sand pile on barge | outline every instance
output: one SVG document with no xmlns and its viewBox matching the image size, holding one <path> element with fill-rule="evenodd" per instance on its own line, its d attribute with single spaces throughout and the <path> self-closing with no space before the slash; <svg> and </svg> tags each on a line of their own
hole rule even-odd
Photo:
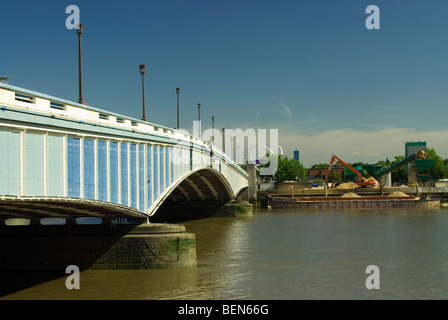
<svg viewBox="0 0 448 320">
<path fill-rule="evenodd" d="M 349 182 L 345 183 L 342 183 L 338 185 L 338 186 L 334 188 L 336 189 L 353 189 L 358 187 L 358 185 L 353 182 Z"/>
<path fill-rule="evenodd" d="M 347 193 L 341 196 L 341 197 L 346 198 L 358 198 L 362 197 L 354 193 L 350 192 L 351 193 Z"/>
<path fill-rule="evenodd" d="M 410 196 L 402 192 L 396 191 L 391 193 L 386 197 L 408 197 Z"/>
</svg>

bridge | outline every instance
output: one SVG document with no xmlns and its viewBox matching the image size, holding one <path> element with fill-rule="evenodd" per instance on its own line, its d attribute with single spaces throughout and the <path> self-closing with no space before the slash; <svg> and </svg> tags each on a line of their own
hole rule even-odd
<svg viewBox="0 0 448 320">
<path fill-rule="evenodd" d="M 93 107 L 6 84 L 0 82 L 0 152 L 2 164 L 0 168 L 0 226 L 62 224 L 68 225 L 92 223 L 101 224 L 137 224 L 145 222 L 178 221 L 203 217 L 215 212 L 248 186 L 248 174 L 222 151 L 209 142 L 184 132 Z"/>
</svg>

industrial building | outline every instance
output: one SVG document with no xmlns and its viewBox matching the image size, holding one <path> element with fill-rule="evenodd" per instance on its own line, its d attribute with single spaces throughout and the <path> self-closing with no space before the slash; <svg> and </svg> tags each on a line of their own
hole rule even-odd
<svg viewBox="0 0 448 320">
<path fill-rule="evenodd" d="M 334 155 L 330 164 L 329 168 L 315 168 L 307 169 L 307 178 L 309 182 L 318 179 L 327 181 L 330 170 L 339 173 L 344 181 L 352 181 L 360 185 L 364 184 L 367 178 L 372 177 L 379 181 L 384 185 L 391 186 L 391 173 L 401 167 L 406 166 L 406 179 L 408 185 L 424 184 L 428 182 L 432 179 L 431 174 L 431 170 L 433 166 L 433 160 L 428 158 L 426 143 L 425 141 L 419 141 L 417 142 L 406 142 L 405 147 L 405 154 L 404 158 L 388 167 L 384 167 L 374 164 L 369 164 L 351 165 L 346 163 L 338 157 Z M 332 167 L 332 165 L 336 158 L 340 166 L 336 167 Z"/>
</svg>

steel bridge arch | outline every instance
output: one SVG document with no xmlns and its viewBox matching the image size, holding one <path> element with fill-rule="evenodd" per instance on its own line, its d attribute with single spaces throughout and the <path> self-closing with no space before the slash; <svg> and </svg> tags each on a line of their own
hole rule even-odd
<svg viewBox="0 0 448 320">
<path fill-rule="evenodd" d="M 226 177 L 219 171 L 209 166 L 203 166 L 195 169 L 186 173 L 178 178 L 168 189 L 163 192 L 146 213 L 150 221 L 178 221 L 206 217 L 212 215 L 228 202 L 236 197 L 245 187 L 244 185 L 232 185 Z"/>
</svg>

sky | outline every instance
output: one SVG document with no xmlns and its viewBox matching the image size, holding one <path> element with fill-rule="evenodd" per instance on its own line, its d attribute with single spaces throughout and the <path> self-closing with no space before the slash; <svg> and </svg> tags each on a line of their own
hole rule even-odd
<svg viewBox="0 0 448 320">
<path fill-rule="evenodd" d="M 334 153 L 347 162 L 373 163 L 405 153 L 405 142 L 423 140 L 443 158 L 448 158 L 448 1 L 438 0 L 210 0 L 116 1 L 17 0 L 0 2 L 1 34 L 0 75 L 10 75 L 9 84 L 73 101 L 78 101 L 78 46 L 76 30 L 66 29 L 67 5 L 78 5 L 84 30 L 82 37 L 83 98 L 89 105 L 140 119 L 142 114 L 142 91 L 139 64 L 146 64 L 145 87 L 146 116 L 150 122 L 169 127 L 177 127 L 177 101 L 176 88 L 180 88 L 180 127 L 192 132 L 193 122 L 198 116 L 197 104 L 201 104 L 202 129 L 210 128 L 213 116 L 215 128 L 278 130 L 280 146 L 286 156 L 293 157 L 293 150 L 299 150 L 301 162 L 308 167 L 316 163 L 328 163 Z M 379 8 L 379 29 L 368 29 L 365 24 L 373 12 L 365 12 L 370 4 Z"/>
</svg>

